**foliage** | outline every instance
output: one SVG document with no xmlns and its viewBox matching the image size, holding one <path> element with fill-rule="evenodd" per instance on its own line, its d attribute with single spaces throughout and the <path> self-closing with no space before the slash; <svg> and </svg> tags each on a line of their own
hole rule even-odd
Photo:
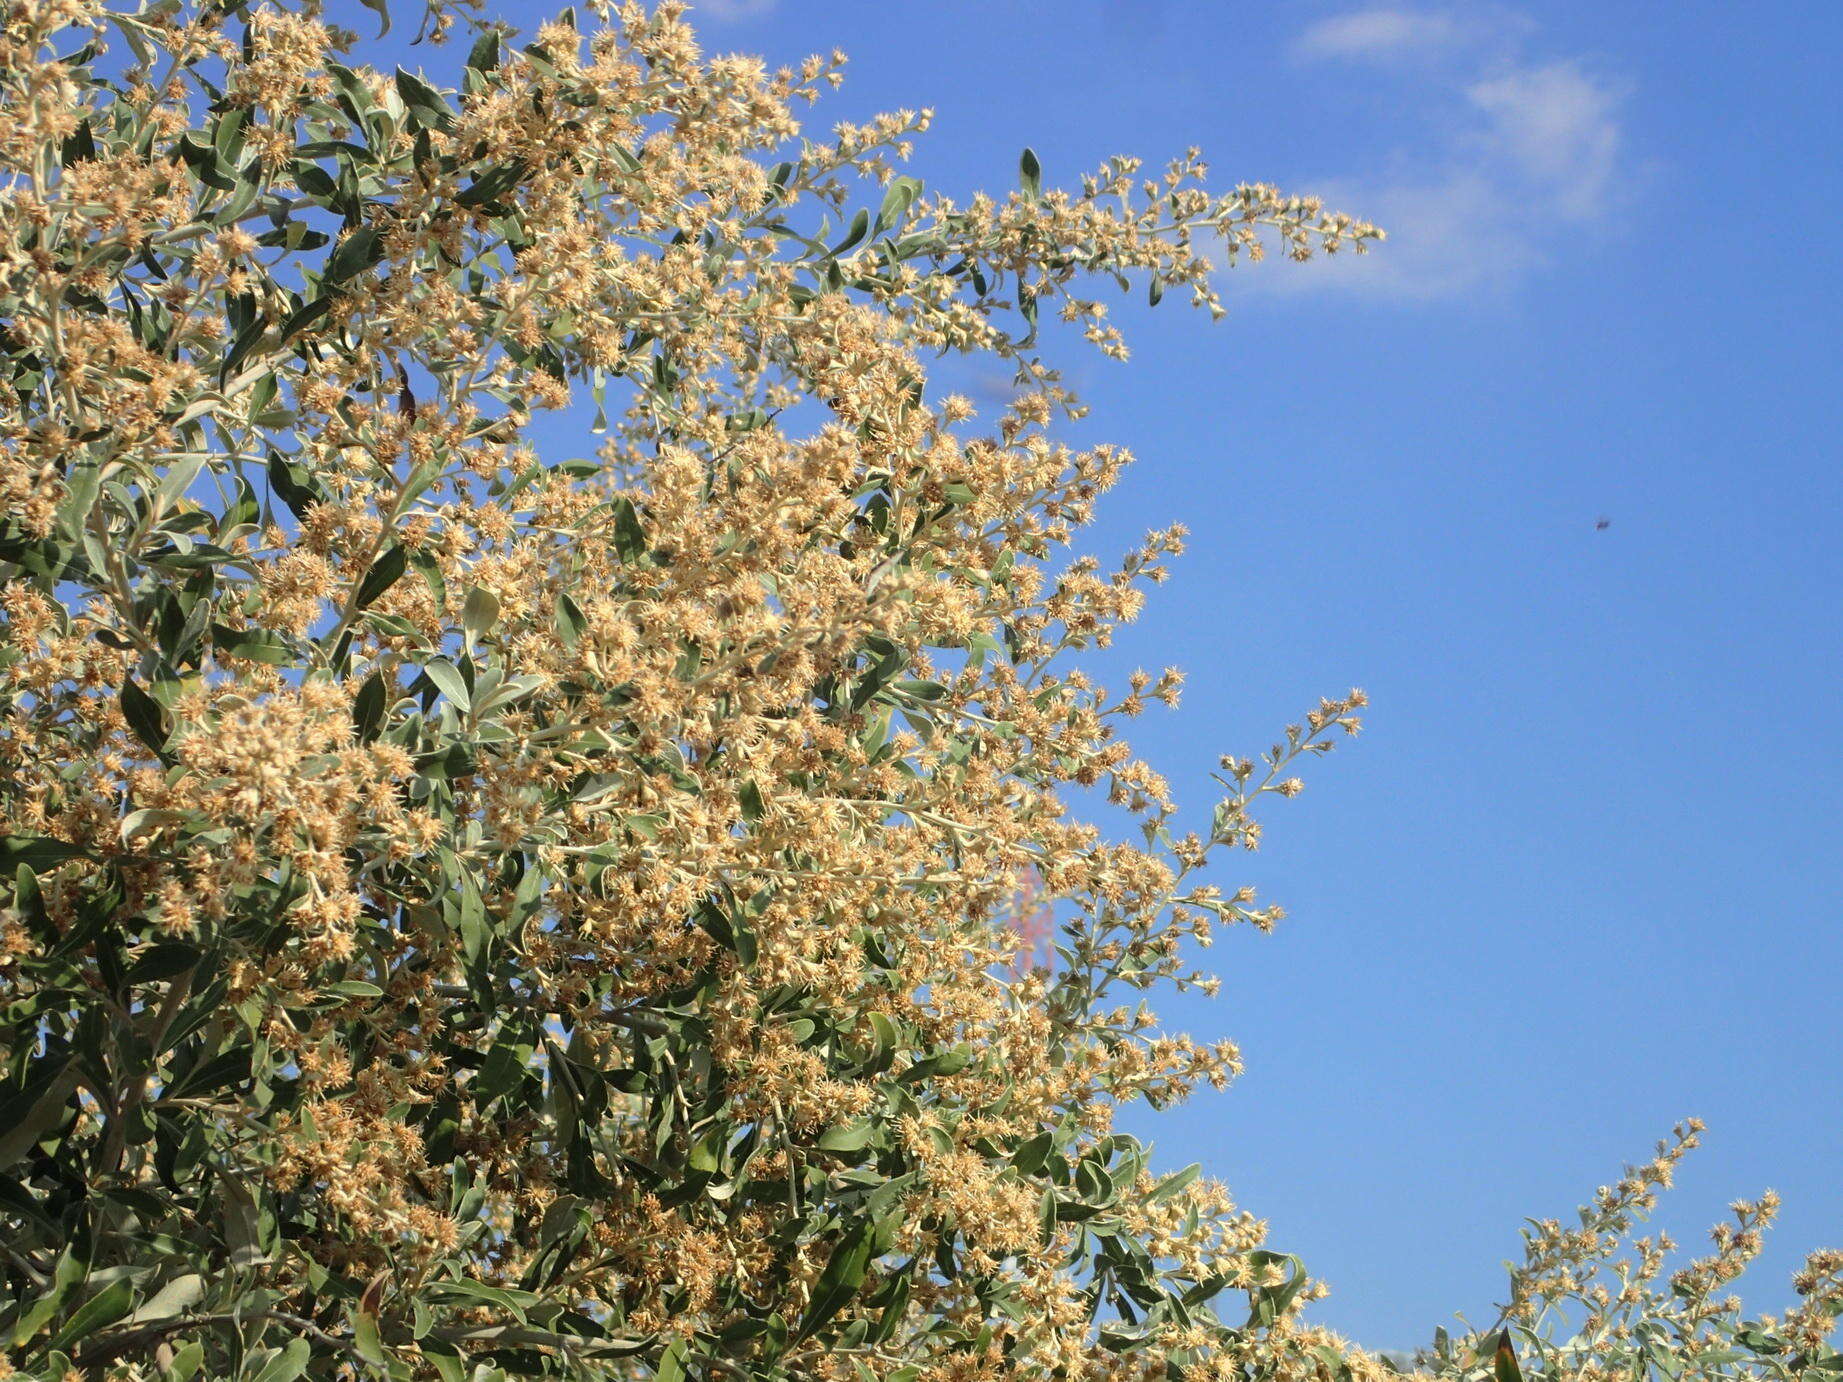
<svg viewBox="0 0 1843 1382">
<path fill-rule="evenodd" d="M 1213 849 L 1256 844 L 1258 800 L 1298 790 L 1287 765 L 1355 728 L 1360 693 L 1321 704 L 1259 763 L 1229 757 L 1208 837 L 1176 834 L 1164 783 L 1116 738 L 1116 721 L 1178 691 L 1172 671 L 1111 697 L 1064 663 L 1130 617 L 1183 534 L 1156 533 L 1114 573 L 1061 553 L 1128 456 L 1059 441 L 1056 420 L 1082 411 L 1036 350 L 1045 307 L 1111 356 L 1125 347 L 1082 282 L 1097 276 L 1220 311 L 1207 278 L 1217 258 L 1364 247 L 1374 229 L 1260 185 L 1207 195 L 1194 154 L 1152 179 L 1121 158 L 1063 194 L 1025 153 L 1017 191 L 961 206 L 896 172 L 925 111 L 803 139 L 793 110 L 838 77 L 836 59 L 772 73 L 750 58 L 703 58 L 675 5 L 551 21 L 527 45 L 484 25 L 446 80 L 343 60 L 356 41 L 309 8 L 18 0 L 0 34 L 1 393 L 0 1067 L 0 1327 L 23 1374 L 185 1378 L 808 1377 L 943 1381 L 1015 1375 L 1244 1378 L 1373 1375 L 1381 1365 L 1299 1318 L 1319 1287 L 1196 1168 L 1159 1179 L 1110 1117 L 1127 1100 L 1165 1104 L 1236 1069 L 1235 1051 L 1159 1032 L 1142 991 L 1195 983 L 1180 950 L 1216 925 L 1279 915 L 1199 880 Z M 966 399 L 929 394 L 923 360 L 952 351 L 1005 361 L 1017 387 L 982 427 Z M 1063 927 L 1054 966 L 1018 966 L 1005 919 L 1025 872 Z M 1068 815 L 1069 785 L 1098 788 L 1142 820 L 1142 844 L 1118 845 Z M 540 458 L 535 414 L 593 403 L 594 457 Z"/>
<path fill-rule="evenodd" d="M 1717 1294 L 1741 1275 L 1757 1254 L 1780 1201 L 1772 1192 L 1731 1205 L 1735 1221 L 1712 1229 L 1714 1252 L 1669 1271 L 1665 1263 L 1677 1246 L 1667 1233 L 1632 1236 L 1704 1129 L 1693 1118 L 1676 1128 L 1650 1161 L 1632 1168 L 1580 1209 L 1574 1228 L 1552 1219 L 1527 1221 L 1524 1258 L 1510 1273 L 1508 1297 L 1492 1327 L 1455 1340 L 1439 1329 L 1432 1346 L 1414 1359 L 1420 1370 L 1448 1382 L 1605 1382 L 1656 1379 L 1660 1382 L 1810 1378 L 1815 1382 L 1843 1374 L 1843 1356 L 1827 1343 L 1843 1310 L 1843 1251 L 1813 1252 L 1793 1282 L 1801 1302 L 1781 1316 L 1747 1317 L 1737 1296 Z"/>
</svg>

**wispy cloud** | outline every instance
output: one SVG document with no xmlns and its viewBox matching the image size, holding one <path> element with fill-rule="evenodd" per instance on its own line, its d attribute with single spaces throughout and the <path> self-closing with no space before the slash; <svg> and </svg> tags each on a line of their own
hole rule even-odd
<svg viewBox="0 0 1843 1382">
<path fill-rule="evenodd" d="M 1588 219 L 1603 208 L 1620 160 L 1622 134 L 1617 111 L 1623 93 L 1585 73 L 1577 64 L 1564 61 L 1518 70 L 1472 84 L 1466 93 L 1472 105 L 1487 117 L 1489 150 L 1515 165 L 1525 178 L 1553 195 L 1563 213 L 1577 219 Z"/>
<path fill-rule="evenodd" d="M 1386 61 L 1448 48 L 1460 39 L 1460 27 L 1452 15 L 1379 7 L 1353 11 L 1321 20 L 1305 29 L 1295 41 L 1294 52 L 1305 59 L 1350 58 L 1372 61 Z"/>
<path fill-rule="evenodd" d="M 1300 188 L 1387 228 L 1389 242 L 1365 257 L 1345 255 L 1298 273 L 1260 276 L 1265 290 L 1288 292 L 1330 289 L 1418 299 L 1441 299 L 1508 287 L 1547 263 L 1559 230 L 1585 236 L 1606 225 L 1628 173 L 1620 121 L 1626 86 L 1577 58 L 1540 53 L 1534 22 L 1514 9 L 1473 5 L 1458 9 L 1381 6 L 1352 10 L 1317 21 L 1297 35 L 1294 58 L 1310 65 L 1373 67 L 1386 75 L 1396 107 L 1433 134 L 1398 150 L 1382 174 L 1326 177 Z"/>
<path fill-rule="evenodd" d="M 777 0 L 694 0 L 695 16 L 718 19 L 741 19 L 766 15 L 776 8 Z"/>
<path fill-rule="evenodd" d="M 1472 0 L 1460 7 L 1429 8 L 1410 5 L 1377 5 L 1348 10 L 1321 19 L 1299 32 L 1291 48 L 1295 57 L 1304 60 L 1343 60 L 1379 66 L 1420 65 L 1461 54 L 1475 61 L 1480 55 L 1503 58 L 1532 35 L 1536 27 L 1529 15 L 1491 0 Z"/>
</svg>

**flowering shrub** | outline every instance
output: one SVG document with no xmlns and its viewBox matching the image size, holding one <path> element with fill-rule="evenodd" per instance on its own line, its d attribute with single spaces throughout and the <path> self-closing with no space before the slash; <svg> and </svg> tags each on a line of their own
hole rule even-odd
<svg viewBox="0 0 1843 1382">
<path fill-rule="evenodd" d="M 1772 1192 L 1731 1205 L 1736 1222 L 1712 1229 L 1713 1253 L 1669 1271 L 1665 1260 L 1677 1246 L 1667 1234 L 1633 1236 L 1684 1155 L 1696 1146 L 1704 1126 L 1694 1118 L 1678 1126 L 1647 1163 L 1627 1169 L 1615 1186 L 1601 1187 L 1570 1228 L 1555 1220 L 1532 1220 L 1524 1232 L 1525 1258 L 1511 1269 L 1508 1295 L 1493 1326 L 1456 1341 L 1438 1329 L 1432 1345 L 1413 1360 L 1420 1371 L 1444 1382 L 1615 1382 L 1685 1382 L 1689 1379 L 1765 1382 L 1807 1377 L 1816 1382 L 1843 1374 L 1843 1356 L 1827 1343 L 1843 1310 L 1843 1251 L 1813 1252 L 1793 1281 L 1801 1302 L 1781 1316 L 1747 1317 L 1737 1297 L 1719 1294 L 1757 1257 L 1779 1201 Z"/>
<path fill-rule="evenodd" d="M 316 5 L 18 0 L 0 9 L 0 495 L 0 1239 L 2 1375 L 184 1379 L 633 1377 L 886 1379 L 1375 1377 L 1385 1366 L 1300 1318 L 1320 1287 L 1197 1168 L 1157 1179 L 1112 1110 L 1228 1079 L 1237 1055 L 1158 1030 L 1145 990 L 1214 982 L 1183 965 L 1184 942 L 1279 914 L 1201 880 L 1212 851 L 1257 843 L 1260 799 L 1299 790 L 1288 765 L 1356 729 L 1361 693 L 1324 701 L 1260 760 L 1223 759 L 1224 798 L 1206 835 L 1178 834 L 1164 783 L 1115 736 L 1118 720 L 1179 692 L 1171 670 L 1112 698 L 1065 663 L 1132 615 L 1183 533 L 1157 532 L 1116 571 L 1059 555 L 1129 457 L 1057 441 L 1052 423 L 1082 409 L 1037 351 L 1045 315 L 1123 358 L 1093 279 L 1209 308 L 1214 260 L 1365 248 L 1375 229 L 1260 185 L 1209 195 L 1194 154 L 1151 176 L 1123 157 L 1058 193 L 1026 152 L 1017 191 L 960 205 L 897 172 L 925 111 L 803 139 L 794 112 L 839 77 L 836 57 L 786 71 L 701 54 L 674 3 L 548 22 L 529 44 L 470 18 L 471 50 L 438 78 L 363 66 Z M 1506 1322 L 1533 1346 L 1542 1304 L 1582 1292 L 1599 1243 L 1543 1228 Z M 1836 1262 L 1818 1262 L 1807 1308 L 1742 1344 L 1753 1368 L 1812 1366 L 1836 1301 Z M 927 388 L 925 361 L 949 351 L 997 357 L 1017 383 L 994 417 Z M 1729 1319 L 1708 1295 L 1752 1240 L 1761 1205 L 1651 1326 L 1701 1339 Z M 1601 1302 L 1574 1352 L 1524 1349 L 1530 1363 L 1585 1376 L 1632 1340 L 1628 1294 Z M 1067 783 L 1098 787 L 1143 823 L 1139 845 L 1115 844 L 1067 814 Z M 598 442 L 592 459 L 540 457 L 533 416 L 575 405 Z M 1053 964 L 1019 963 L 1018 879 L 1061 926 Z M 1486 1339 L 1445 1343 L 1426 1366 L 1450 1372 L 1518 1365 Z M 1602 1204 L 1590 1234 L 1620 1231 L 1651 1180 Z M 1710 1358 L 1647 1334 L 1645 1357 Z"/>
</svg>

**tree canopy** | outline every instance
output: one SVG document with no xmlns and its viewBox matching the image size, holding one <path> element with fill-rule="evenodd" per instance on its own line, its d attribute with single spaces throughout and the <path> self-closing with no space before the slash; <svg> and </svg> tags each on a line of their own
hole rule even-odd
<svg viewBox="0 0 1843 1382">
<path fill-rule="evenodd" d="M 527 35 L 438 7 L 422 16 L 437 73 L 378 70 L 317 5 L 17 0 L 0 29 L 0 903 L 0 1325 L 17 1376 L 147 1378 L 814 1378 L 832 1382 L 1372 1378 L 1389 1367 L 1303 1317 L 1321 1287 L 1198 1167 L 1158 1175 L 1112 1114 L 1130 1100 L 1164 1106 L 1235 1073 L 1236 1051 L 1163 1030 L 1150 992 L 1215 982 L 1189 965 L 1214 928 L 1280 915 L 1205 877 L 1214 855 L 1259 842 L 1257 807 L 1300 790 L 1292 765 L 1358 728 L 1359 691 L 1322 701 L 1258 758 L 1224 757 L 1214 817 L 1192 831 L 1118 727 L 1180 686 L 1171 669 L 1110 695 L 1076 664 L 1134 613 L 1185 535 L 1165 529 L 1110 569 L 1070 545 L 1130 456 L 1064 441 L 1059 422 L 1083 412 L 1041 347 L 1074 337 L 1126 357 L 1095 284 L 1221 311 L 1209 276 L 1235 259 L 1365 250 L 1377 229 L 1261 184 L 1210 193 L 1196 153 L 1151 171 L 1122 156 L 1059 192 L 1026 150 L 1015 189 L 959 203 L 902 171 L 927 111 L 802 135 L 803 108 L 840 76 L 836 56 L 786 70 L 702 53 L 677 4 L 565 14 Z M 1689 1127 L 1565 1232 L 1538 1225 L 1499 1331 L 1437 1345 L 1422 1367 L 1509 1382 L 1521 1366 L 1595 1377 L 1697 1365 L 1766 1376 L 1827 1367 L 1843 1255 L 1814 1256 L 1799 1309 L 1748 1330 L 1714 1292 L 1756 1248 L 1764 1201 L 1675 1290 L 1591 1297 L 1589 1283 L 1695 1134 Z M 950 352 L 998 360 L 1014 385 L 986 410 L 929 384 L 929 363 Z M 1073 810 L 1089 787 L 1139 821 L 1123 844 Z M 539 454 L 542 412 L 581 424 L 584 458 Z M 1579 1292 L 1574 1352 L 1541 1344 L 1547 1309 Z M 1054 955 L 1027 953 L 1024 908 L 1054 920 Z"/>
</svg>

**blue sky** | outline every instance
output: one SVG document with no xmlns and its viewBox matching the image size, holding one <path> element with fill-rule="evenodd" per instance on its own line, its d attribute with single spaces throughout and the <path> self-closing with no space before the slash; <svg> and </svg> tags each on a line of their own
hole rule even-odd
<svg viewBox="0 0 1843 1382">
<path fill-rule="evenodd" d="M 1230 1091 L 1137 1126 L 1171 1166 L 1201 1159 L 1335 1290 L 1321 1317 L 1376 1347 L 1414 1345 L 1457 1309 L 1485 1322 L 1523 1215 L 1563 1215 L 1688 1113 L 1711 1124 L 1659 1218 L 1691 1248 L 1734 1196 L 1778 1188 L 1787 1204 L 1749 1299 L 1778 1309 L 1804 1249 L 1843 1241 L 1843 1075 L 1837 1057 L 1842 800 L 1833 714 L 1843 673 L 1834 603 L 1843 578 L 1835 343 L 1840 281 L 1829 233 L 1842 209 L 1832 85 L 1843 7 L 1596 4 L 1371 6 L 992 0 L 901 5 L 729 0 L 694 12 L 709 47 L 788 60 L 840 45 L 853 57 L 846 86 L 814 121 L 931 104 L 939 116 L 910 170 L 952 195 L 1011 186 L 1023 145 L 1064 181 L 1122 151 L 1158 160 L 1199 143 L 1221 183 L 1268 179 L 1386 223 L 1393 239 L 1369 261 L 1242 267 L 1227 275 L 1232 318 L 1218 327 L 1181 307 L 1117 307 L 1136 355 L 1126 367 L 1070 353 L 1102 435 L 1141 457 L 1088 540 L 1103 555 L 1174 518 L 1193 528 L 1194 547 L 1102 670 L 1181 663 L 1191 676 L 1183 709 L 1141 721 L 1136 741 L 1204 815 L 1216 753 L 1256 751 L 1318 695 L 1362 684 L 1374 699 L 1365 736 L 1312 768 L 1305 796 L 1270 813 L 1264 850 L 1222 872 L 1290 908 L 1279 934 L 1226 936 L 1210 954 L 1226 981 L 1220 1000 L 1166 1005 L 1174 1025 L 1241 1042 L 1249 1070 Z"/>
</svg>

